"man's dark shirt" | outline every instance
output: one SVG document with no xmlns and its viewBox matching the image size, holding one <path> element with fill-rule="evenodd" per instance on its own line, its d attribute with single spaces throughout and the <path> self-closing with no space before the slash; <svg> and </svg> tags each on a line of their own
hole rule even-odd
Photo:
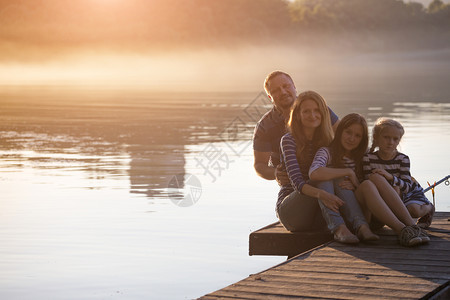
<svg viewBox="0 0 450 300">
<path fill-rule="evenodd" d="M 287 133 L 286 126 L 286 118 L 274 107 L 265 114 L 256 125 L 253 137 L 253 150 L 261 152 L 271 152 L 269 165 L 275 167 L 280 163 L 280 141 L 283 135 Z M 331 125 L 335 124 L 339 117 L 329 108 L 330 113 Z"/>
</svg>

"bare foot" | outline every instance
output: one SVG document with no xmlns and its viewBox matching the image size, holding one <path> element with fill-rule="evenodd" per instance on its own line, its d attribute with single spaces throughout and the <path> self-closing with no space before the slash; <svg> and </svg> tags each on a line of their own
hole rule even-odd
<svg viewBox="0 0 450 300">
<path fill-rule="evenodd" d="M 341 225 L 340 225 L 334 233 L 334 240 L 341 243 L 350 244 L 357 244 L 359 241 L 358 237 L 351 233 L 344 223 Z"/>
<path fill-rule="evenodd" d="M 357 234 L 359 239 L 363 241 L 375 241 L 379 240 L 379 236 L 375 234 L 372 232 L 367 224 L 364 224 L 360 226 L 360 227 Z"/>
</svg>

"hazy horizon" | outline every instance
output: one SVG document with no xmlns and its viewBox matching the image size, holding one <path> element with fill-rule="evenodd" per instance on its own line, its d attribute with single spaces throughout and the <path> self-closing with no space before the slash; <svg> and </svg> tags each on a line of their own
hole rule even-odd
<svg viewBox="0 0 450 300">
<path fill-rule="evenodd" d="M 379 24 L 380 20 L 367 20 L 367 29 L 343 29 L 336 34 L 329 29 L 316 31 L 288 20 L 276 20 L 278 16 L 289 17 L 287 9 L 282 0 L 252 1 L 235 1 L 230 5 L 200 0 L 166 2 L 162 1 L 122 0 L 107 1 L 91 0 L 22 2 L 4 0 L 0 5 L 0 38 L 0 85 L 74 85 L 145 88 L 150 90 L 179 91 L 261 91 L 264 78 L 269 72 L 280 69 L 292 74 L 299 88 L 323 86 L 330 82 L 339 82 L 346 88 L 363 85 L 379 87 L 392 76 L 400 78 L 404 75 L 422 77 L 427 80 L 427 74 L 433 74 L 445 80 L 449 76 L 450 62 L 450 42 L 436 38 L 427 40 L 427 33 L 416 28 L 404 33 L 409 28 L 398 27 L 393 33 L 385 28 L 373 29 L 371 23 Z M 172 8 L 174 3 L 183 3 L 183 7 Z M 202 7 L 193 7 L 188 5 L 201 3 Z M 427 5 L 427 0 L 419 2 Z"/>
<path fill-rule="evenodd" d="M 376 89 L 385 84 L 390 85 L 394 84 L 393 79 L 411 78 L 424 84 L 423 91 L 429 94 L 430 91 L 441 92 L 445 99 L 449 94 L 447 84 L 450 73 L 450 48 L 431 51 L 397 52 L 355 52 L 351 50 L 339 54 L 333 50 L 323 50 L 301 49 L 285 47 L 255 47 L 250 46 L 232 50 L 213 50 L 191 51 L 145 55 L 107 53 L 103 55 L 90 53 L 47 62 L 13 63 L 0 65 L 0 84 L 17 86 L 24 85 L 62 85 L 118 87 L 144 89 L 151 91 L 190 91 L 207 92 L 262 91 L 264 77 L 273 70 L 284 70 L 292 75 L 299 89 L 325 88 L 331 83 L 340 83 L 343 89 Z"/>
</svg>

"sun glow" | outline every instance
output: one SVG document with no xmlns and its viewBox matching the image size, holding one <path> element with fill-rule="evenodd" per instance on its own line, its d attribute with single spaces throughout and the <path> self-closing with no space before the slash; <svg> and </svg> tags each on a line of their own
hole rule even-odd
<svg viewBox="0 0 450 300">
<path fill-rule="evenodd" d="M 261 74 L 268 73 L 273 66 L 260 63 L 263 59 L 275 51 L 280 52 L 284 50 L 264 49 L 248 47 L 232 51 L 225 50 L 193 51 L 160 52 L 136 54 L 105 52 L 90 52 L 42 62 L 18 62 L 0 64 L 0 85 L 45 84 L 108 85 L 141 86 L 166 90 L 204 90 L 209 91 L 247 89 L 261 86 Z M 276 60 L 277 66 L 290 66 L 290 52 L 283 51 L 287 55 L 280 55 Z M 252 65 L 252 68 L 240 67 L 238 74 L 236 67 Z M 296 64 L 300 64 L 304 61 L 299 57 Z"/>
</svg>

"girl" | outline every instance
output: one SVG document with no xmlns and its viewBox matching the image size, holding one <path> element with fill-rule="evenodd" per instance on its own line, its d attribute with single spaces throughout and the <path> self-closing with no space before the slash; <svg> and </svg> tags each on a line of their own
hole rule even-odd
<svg viewBox="0 0 450 300">
<path fill-rule="evenodd" d="M 311 167 L 310 172 L 311 179 L 316 180 L 340 180 L 340 184 L 334 184 L 335 189 L 339 192 L 339 187 L 345 189 L 349 190 L 350 194 L 346 198 L 356 197 L 361 206 L 368 221 L 372 220 L 372 215 L 385 224 L 392 228 L 399 237 L 400 244 L 404 246 L 412 246 L 427 242 L 427 239 L 413 221 L 400 199 L 387 195 L 385 200 L 373 182 L 366 180 L 359 184 L 358 177 L 362 177 L 362 170 L 361 163 L 368 144 L 368 133 L 367 124 L 363 116 L 356 114 L 350 114 L 342 119 L 336 131 L 336 135 L 333 141 L 328 148 L 321 148 L 316 155 L 314 162 Z M 373 237 L 369 238 L 365 238 L 369 240 L 377 239 Z M 364 234 L 356 232 L 360 236 Z M 355 190 L 353 194 L 350 190 Z"/>
<path fill-rule="evenodd" d="M 277 203 L 277 216 L 285 228 L 290 231 L 304 231 L 323 226 L 323 219 L 317 199 L 330 210 L 338 214 L 339 208 L 344 205 L 343 201 L 334 194 L 315 187 L 309 182 L 308 171 L 318 148 L 328 145 L 331 141 L 333 133 L 330 121 L 329 111 L 325 101 L 317 92 L 307 91 L 299 95 L 293 105 L 288 123 L 288 133 L 281 138 L 282 168 L 287 170 L 290 183 L 281 186 Z M 336 229 L 335 236 L 340 242 L 355 243 L 359 240 L 350 233 L 345 225 Z"/>
<path fill-rule="evenodd" d="M 363 117 L 357 114 L 349 114 L 340 123 L 337 129 L 335 137 L 329 147 L 324 147 L 319 149 L 309 170 L 309 175 L 312 180 L 317 180 L 322 181 L 317 187 L 322 188 L 328 185 L 332 192 L 345 201 L 345 205 L 340 208 L 340 211 L 345 218 L 352 226 L 354 231 L 359 239 L 365 241 L 373 241 L 380 238 L 371 232 L 352 190 L 344 189 L 340 186 L 346 176 L 356 187 L 360 184 L 355 174 L 355 160 L 361 160 L 368 146 L 367 126 Z M 319 201 L 321 207 L 329 229 L 333 232 L 337 232 L 340 226 L 347 236 L 352 235 L 349 231 L 340 213 L 330 210 Z M 340 241 L 339 235 L 335 234 L 335 240 Z M 328 165 L 333 166 L 333 168 L 327 168 Z"/>
<path fill-rule="evenodd" d="M 417 225 L 423 228 L 428 228 L 431 224 L 435 209 L 425 196 L 422 187 L 410 176 L 410 161 L 408 156 L 397 151 L 397 147 L 404 133 L 404 128 L 400 123 L 392 119 L 384 118 L 379 118 L 376 122 L 373 131 L 373 141 L 369 153 L 365 155 L 363 161 L 364 175 L 367 180 L 371 174 L 380 174 L 385 180 L 378 178 L 380 182 L 386 181 L 395 189 L 402 199 L 405 206 L 413 218 L 419 218 Z M 374 150 L 378 147 L 378 152 Z M 373 182 L 377 183 L 377 179 Z"/>
</svg>

